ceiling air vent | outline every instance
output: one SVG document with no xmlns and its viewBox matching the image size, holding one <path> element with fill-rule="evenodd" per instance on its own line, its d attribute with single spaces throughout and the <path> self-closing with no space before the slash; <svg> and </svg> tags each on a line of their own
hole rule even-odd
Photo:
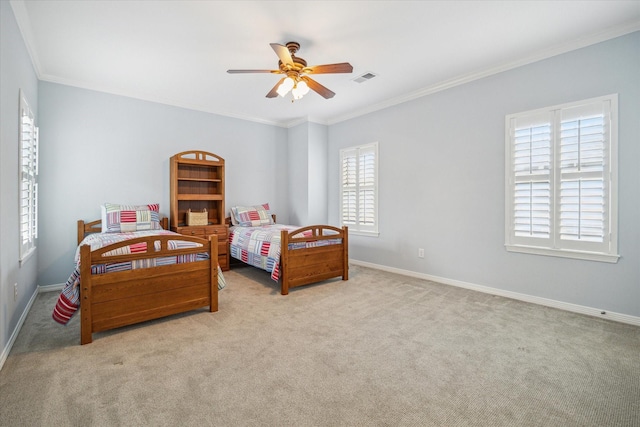
<svg viewBox="0 0 640 427">
<path fill-rule="evenodd" d="M 353 79 L 354 82 L 361 83 L 365 82 L 372 79 L 377 76 L 376 74 L 369 72 L 367 72 Z"/>
</svg>

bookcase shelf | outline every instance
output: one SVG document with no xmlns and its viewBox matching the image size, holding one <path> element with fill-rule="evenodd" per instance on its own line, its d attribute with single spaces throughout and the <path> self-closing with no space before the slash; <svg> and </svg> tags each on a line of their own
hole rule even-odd
<svg viewBox="0 0 640 427">
<path fill-rule="evenodd" d="M 216 234 L 218 238 L 219 263 L 223 270 L 227 270 L 229 265 L 228 244 L 228 227 L 225 223 L 225 162 L 223 158 L 213 153 L 196 150 L 192 150 L 176 154 L 170 158 L 170 230 L 186 235 L 196 236 L 205 238 L 212 234 Z M 207 210 L 207 225 L 188 225 L 186 219 L 188 210 L 195 212 L 201 212 Z"/>
</svg>

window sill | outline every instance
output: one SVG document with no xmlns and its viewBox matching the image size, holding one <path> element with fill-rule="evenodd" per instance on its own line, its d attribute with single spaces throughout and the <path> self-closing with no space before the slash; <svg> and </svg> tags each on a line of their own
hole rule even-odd
<svg viewBox="0 0 640 427">
<path fill-rule="evenodd" d="M 377 237 L 379 236 L 379 232 L 363 231 L 361 231 L 349 229 L 349 231 L 348 229 L 349 235 L 355 235 L 371 237 Z"/>
<path fill-rule="evenodd" d="M 619 255 L 580 251 L 576 251 L 560 249 L 552 249 L 520 245 L 511 245 L 507 244 L 505 246 L 508 252 L 524 253 L 547 256 L 585 260 L 612 263 L 616 263 L 620 257 Z"/>
<path fill-rule="evenodd" d="M 31 248 L 22 258 L 19 259 L 19 265 L 21 266 L 25 263 L 32 257 L 36 250 L 35 248 Z"/>
</svg>

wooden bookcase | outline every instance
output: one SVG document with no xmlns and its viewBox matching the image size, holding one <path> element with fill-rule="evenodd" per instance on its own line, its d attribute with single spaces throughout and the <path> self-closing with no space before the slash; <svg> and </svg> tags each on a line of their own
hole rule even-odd
<svg viewBox="0 0 640 427">
<path fill-rule="evenodd" d="M 205 238 L 214 233 L 218 236 L 218 262 L 223 270 L 228 270 L 229 265 L 228 242 L 228 227 L 225 223 L 225 160 L 218 155 L 203 151 L 194 150 L 178 153 L 170 158 L 170 229 L 181 234 Z M 187 211 L 200 212 L 206 209 L 207 213 L 207 224 L 199 225 L 187 225 Z"/>
</svg>

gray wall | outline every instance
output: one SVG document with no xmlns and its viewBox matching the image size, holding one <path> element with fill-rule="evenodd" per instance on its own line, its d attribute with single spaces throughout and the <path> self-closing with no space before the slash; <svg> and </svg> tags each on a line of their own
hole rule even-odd
<svg viewBox="0 0 640 427">
<path fill-rule="evenodd" d="M 38 257 L 37 253 L 20 265 L 19 260 L 19 206 L 18 202 L 19 180 L 18 166 L 19 154 L 18 126 L 19 90 L 23 90 L 36 116 L 36 124 L 39 125 L 38 92 L 38 80 L 11 8 L 9 2 L 0 0 L 0 191 L 0 367 L 6 355 L 4 351 L 30 299 L 36 290 L 36 278 Z M 13 283 L 18 283 L 18 299 L 14 301 Z"/>
<path fill-rule="evenodd" d="M 236 204 L 270 203 L 274 211 L 286 221 L 288 208 L 285 177 L 277 171 L 287 167 L 286 129 L 82 89 L 52 83 L 40 82 L 40 121 L 41 127 L 40 200 L 39 285 L 65 283 L 73 266 L 73 257 L 76 247 L 76 220 L 97 220 L 100 215 L 99 205 L 105 202 L 134 204 L 159 203 L 162 214 L 169 216 L 169 158 L 175 153 L 195 149 L 213 152 L 226 160 L 226 210 Z"/>
<path fill-rule="evenodd" d="M 329 130 L 329 222 L 336 222 L 339 203 L 337 191 L 339 148 L 379 141 L 380 211 L 380 234 L 378 238 L 350 236 L 350 258 L 438 277 L 640 317 L 640 31 L 632 34 L 505 72 L 331 126 Z M 619 93 L 619 263 L 615 264 L 512 253 L 504 249 L 505 115 L 612 93 Z M 417 248 L 425 248 L 425 259 L 417 258 Z"/>
<path fill-rule="evenodd" d="M 309 123 L 309 135 L 308 142 L 309 146 L 307 163 L 308 167 L 308 216 L 305 225 L 320 224 L 326 224 L 328 221 L 328 211 L 327 202 L 329 189 L 327 187 L 327 166 L 328 130 L 326 126 L 315 123 Z M 337 226 L 337 223 L 331 225 Z"/>
<path fill-rule="evenodd" d="M 307 122 L 290 128 L 288 132 L 288 154 L 289 158 L 288 173 L 288 183 L 290 207 L 290 225 L 297 225 L 326 224 L 328 219 L 327 196 L 327 153 L 328 135 L 327 126 L 311 122 Z M 282 221 L 278 217 L 278 223 Z"/>
<path fill-rule="evenodd" d="M 308 123 L 303 123 L 288 129 L 288 164 L 287 168 L 288 174 L 287 188 L 290 211 L 289 216 L 291 225 L 297 225 L 306 224 L 306 220 L 308 216 L 308 166 L 307 162 L 309 150 L 308 144 L 309 134 L 309 128 Z M 284 221 L 278 216 L 277 221 L 284 224 Z"/>
</svg>

